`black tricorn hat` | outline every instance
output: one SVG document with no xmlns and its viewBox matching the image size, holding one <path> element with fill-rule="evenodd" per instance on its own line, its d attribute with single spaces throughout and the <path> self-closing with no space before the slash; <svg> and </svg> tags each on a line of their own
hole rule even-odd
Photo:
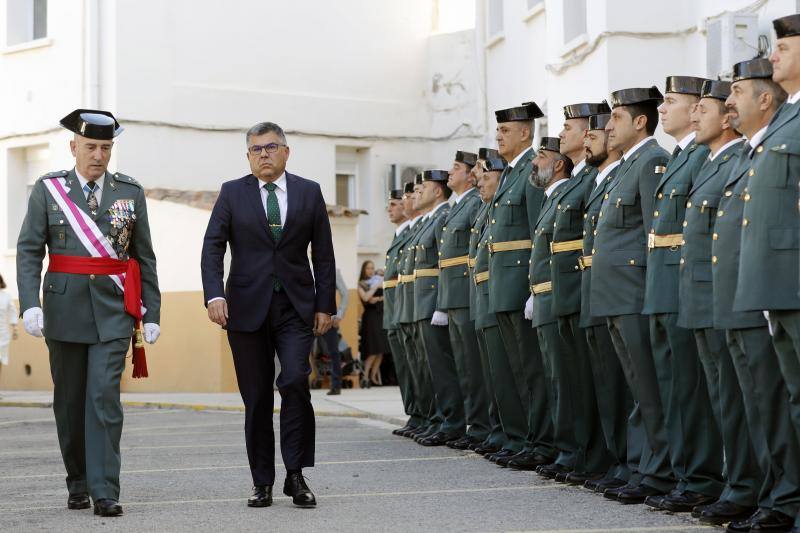
<svg viewBox="0 0 800 533">
<path fill-rule="evenodd" d="M 497 171 L 501 171 L 505 169 L 509 164 L 501 157 L 497 156 L 498 157 L 492 157 L 486 158 L 483 162 L 483 170 L 487 172 Z"/>
<path fill-rule="evenodd" d="M 495 149 L 487 148 L 480 148 L 478 154 L 478 159 L 482 160 L 486 160 L 492 158 L 500 158 L 499 152 Z"/>
<path fill-rule="evenodd" d="M 612 109 L 621 106 L 631 105 L 641 103 L 659 103 L 663 101 L 663 96 L 656 86 L 648 88 L 631 88 L 619 90 L 611 93 L 610 98 L 610 104 Z"/>
<path fill-rule="evenodd" d="M 793 14 L 773 20 L 773 25 L 778 39 L 800 35 L 800 14 Z"/>
<path fill-rule="evenodd" d="M 505 109 L 495 111 L 496 118 L 496 122 L 499 123 L 515 121 L 527 121 L 543 117 L 544 115 L 537 104 L 534 102 L 523 102 L 520 107 L 516 107 Z"/>
<path fill-rule="evenodd" d="M 415 185 L 414 181 L 411 181 L 406 183 L 405 182 L 403 190 L 404 194 L 410 194 L 414 192 L 414 185 Z"/>
<path fill-rule="evenodd" d="M 458 151 L 456 152 L 455 161 L 460 162 L 470 167 L 474 167 L 477 162 L 477 155 L 470 152 Z"/>
<path fill-rule="evenodd" d="M 555 152 L 560 154 L 560 139 L 552 137 L 542 137 L 539 145 L 538 150 L 546 150 Z"/>
<path fill-rule="evenodd" d="M 390 192 L 389 199 L 392 200 L 402 200 L 404 191 L 400 189 L 395 189 L 397 190 L 391 190 Z"/>
<path fill-rule="evenodd" d="M 86 109 L 77 109 L 61 119 L 60 124 L 68 130 L 85 137 L 97 140 L 111 140 L 122 132 L 124 128 L 122 128 L 111 113 L 107 111 Z"/>
<path fill-rule="evenodd" d="M 771 62 L 765 58 L 757 58 L 737 63 L 733 66 L 733 74 L 732 81 L 735 82 L 748 79 L 760 79 L 771 78 L 773 73 L 773 68 Z"/>
<path fill-rule="evenodd" d="M 448 171 L 442 170 L 425 170 L 422 174 L 422 181 L 426 181 L 447 182 L 449 178 L 449 174 Z"/>
<path fill-rule="evenodd" d="M 602 113 L 589 116 L 589 130 L 604 130 L 607 124 L 611 117 L 611 113 Z"/>
<path fill-rule="evenodd" d="M 665 84 L 665 93 L 676 93 L 700 96 L 703 84 L 707 79 L 703 78 L 690 76 L 667 76 Z"/>
<path fill-rule="evenodd" d="M 706 80 L 702 87 L 701 98 L 713 98 L 726 101 L 731 92 L 731 82 L 719 80 Z"/>
<path fill-rule="evenodd" d="M 610 109 L 606 101 L 599 103 L 582 103 L 563 106 L 565 119 L 586 118 L 599 113 L 609 113 Z"/>
<path fill-rule="evenodd" d="M 415 176 L 414 184 L 417 185 L 421 185 L 423 181 L 423 173 L 421 172 Z"/>
</svg>

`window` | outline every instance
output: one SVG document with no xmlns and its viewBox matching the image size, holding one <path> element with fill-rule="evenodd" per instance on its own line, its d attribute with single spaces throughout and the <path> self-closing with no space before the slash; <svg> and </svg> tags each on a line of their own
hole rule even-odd
<svg viewBox="0 0 800 533">
<path fill-rule="evenodd" d="M 356 203 L 355 194 L 355 174 L 344 174 L 336 173 L 336 205 L 354 208 Z"/>
<path fill-rule="evenodd" d="M 7 246 L 11 248 L 15 247 L 21 226 L 27 209 L 28 199 L 38 177 L 49 171 L 50 160 L 49 145 L 36 145 L 32 146 L 9 149 L 7 153 L 8 174 L 7 187 L 7 205 L 8 209 L 7 228 Z"/>
<path fill-rule="evenodd" d="M 503 9 L 503 0 L 488 0 L 488 5 L 487 30 L 489 38 L 497 37 L 503 33 L 504 26 L 504 22 L 503 18 L 504 14 Z"/>
<path fill-rule="evenodd" d="M 47 0 L 7 0 L 7 34 L 6 45 L 11 46 L 47 37 Z"/>
<path fill-rule="evenodd" d="M 536 8 L 540 5 L 543 4 L 543 0 L 526 0 L 528 11 L 532 10 Z"/>
<path fill-rule="evenodd" d="M 587 12 L 586 0 L 563 0 L 563 18 L 564 44 L 569 43 L 587 32 Z"/>
</svg>

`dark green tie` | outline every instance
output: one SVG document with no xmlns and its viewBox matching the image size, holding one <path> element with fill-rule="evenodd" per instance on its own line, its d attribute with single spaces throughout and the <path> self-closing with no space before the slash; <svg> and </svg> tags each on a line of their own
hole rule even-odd
<svg viewBox="0 0 800 533">
<path fill-rule="evenodd" d="M 267 217 L 270 230 L 277 244 L 280 239 L 282 230 L 280 208 L 275 190 L 277 187 L 275 183 L 266 183 L 264 186 L 268 192 L 267 199 Z M 274 291 L 281 291 L 281 284 L 277 277 L 275 277 L 274 284 Z"/>
</svg>

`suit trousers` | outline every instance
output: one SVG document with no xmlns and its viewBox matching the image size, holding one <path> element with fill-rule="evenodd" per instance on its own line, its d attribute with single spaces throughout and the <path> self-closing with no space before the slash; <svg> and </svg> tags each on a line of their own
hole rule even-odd
<svg viewBox="0 0 800 533">
<path fill-rule="evenodd" d="M 558 331 L 558 322 L 537 325 L 535 330 L 537 335 L 546 373 L 546 378 L 548 383 L 549 403 L 553 426 L 553 443 L 558 452 L 555 462 L 560 465 L 569 469 L 573 469 L 575 465 L 578 451 L 578 447 L 575 437 L 575 425 L 576 419 L 574 407 L 574 383 L 570 382 L 569 365 L 573 364 L 573 357 Z"/>
<path fill-rule="evenodd" d="M 424 418 L 419 408 L 414 394 L 410 363 L 406 354 L 406 350 L 401 338 L 401 333 L 399 329 L 389 329 L 387 333 L 388 342 L 392 352 L 392 357 L 394 364 L 404 408 L 405 413 L 409 416 L 408 425 L 412 427 L 418 427 L 424 422 Z"/>
<path fill-rule="evenodd" d="M 315 421 L 308 380 L 311 371 L 309 357 L 314 338 L 312 329 L 299 315 L 284 291 L 275 291 L 264 324 L 254 332 L 228 331 L 228 338 L 232 351 L 238 385 L 245 407 L 245 432 L 247 453 L 254 485 L 273 485 L 275 476 L 275 445 L 272 418 L 274 406 L 273 384 L 275 373 L 274 359 L 277 354 L 281 367 L 276 383 L 281 398 L 280 421 L 280 445 L 282 458 L 287 471 L 314 466 L 315 440 Z"/>
<path fill-rule="evenodd" d="M 508 442 L 508 439 L 503 429 L 501 415 L 496 393 L 496 384 L 492 375 L 489 358 L 490 358 L 490 350 L 498 349 L 498 345 L 493 345 L 491 349 L 487 344 L 487 338 L 484 329 L 477 329 L 476 334 L 478 344 L 482 373 L 482 382 L 485 389 L 489 404 L 488 414 L 489 426 L 489 431 L 484 441 L 485 444 L 493 446 L 505 447 Z M 502 351 L 502 341 L 499 337 L 499 332 L 496 333 L 499 342 L 499 347 Z M 524 440 L 524 431 L 521 437 Z"/>
<path fill-rule="evenodd" d="M 476 439 L 483 440 L 489 435 L 489 398 L 483 377 L 483 370 L 474 321 L 470 320 L 469 313 L 469 308 L 448 309 L 448 325 L 450 341 L 464 405 L 468 435 Z"/>
<path fill-rule="evenodd" d="M 642 443 L 639 463 L 629 479 L 629 485 L 642 484 L 663 492 L 669 492 L 676 484 L 669 461 L 669 452 L 662 405 L 651 347 L 647 317 L 639 314 L 627 314 L 607 318 L 610 334 L 635 403 L 628 421 L 629 442 Z"/>
<path fill-rule="evenodd" d="M 71 343 L 46 339 L 54 388 L 53 407 L 62 457 L 67 473 L 66 483 L 70 494 L 89 493 L 94 500 L 105 499 L 119 499 L 120 489 L 119 479 L 121 466 L 120 441 L 123 423 L 123 413 L 120 397 L 120 379 L 125 367 L 125 357 L 130 344 L 130 337 L 92 344 Z"/>
</svg>

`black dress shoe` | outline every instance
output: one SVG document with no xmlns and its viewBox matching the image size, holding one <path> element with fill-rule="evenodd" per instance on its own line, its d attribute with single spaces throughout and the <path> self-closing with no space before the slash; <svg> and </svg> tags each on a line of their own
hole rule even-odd
<svg viewBox="0 0 800 533">
<path fill-rule="evenodd" d="M 518 452 L 518 453 L 502 457 L 498 457 L 497 461 L 495 461 L 498 465 L 505 468 L 509 466 L 509 465 L 512 460 L 519 459 L 523 458 L 531 452 L 523 451 Z"/>
<path fill-rule="evenodd" d="M 651 508 L 659 510 L 663 510 L 662 506 L 665 499 L 668 495 L 658 494 L 660 495 L 649 496 L 644 500 L 644 504 Z"/>
<path fill-rule="evenodd" d="M 616 487 L 606 488 L 603 492 L 604 497 L 610 499 L 614 500 L 618 500 L 621 493 L 626 490 L 634 488 L 626 483 L 620 486 Z"/>
<path fill-rule="evenodd" d="M 717 525 L 721 525 L 725 523 L 744 520 L 752 515 L 756 512 L 756 508 L 748 506 L 742 506 L 731 502 L 723 501 L 718 501 L 712 504 L 704 506 L 698 506 L 692 511 L 692 515 L 695 516 L 695 510 L 699 510 L 697 518 L 699 518 L 700 522 Z"/>
<path fill-rule="evenodd" d="M 414 441 L 418 443 L 422 440 L 430 437 L 440 432 L 436 430 L 435 426 L 431 426 L 426 428 L 419 432 L 418 432 L 412 437 Z"/>
<path fill-rule="evenodd" d="M 556 475 L 560 473 L 564 474 L 568 473 L 572 470 L 567 467 L 557 463 L 552 463 L 552 464 L 540 466 L 536 471 L 536 472 L 543 477 L 549 479 L 555 479 Z"/>
<path fill-rule="evenodd" d="M 631 488 L 627 488 L 621 491 L 616 500 L 624 504 L 641 504 L 650 496 L 655 496 L 663 494 L 663 491 L 641 484 L 636 487 Z"/>
<path fill-rule="evenodd" d="M 502 449 L 494 454 L 490 454 L 486 456 L 487 459 L 495 463 L 499 460 L 512 457 L 519 453 L 511 450 L 506 449 Z"/>
<path fill-rule="evenodd" d="M 400 428 L 397 428 L 392 431 L 392 435 L 402 436 L 405 432 L 410 430 L 413 429 L 409 426 L 407 425 Z"/>
<path fill-rule="evenodd" d="M 493 454 L 498 452 L 502 449 L 500 447 L 482 443 L 472 448 L 474 452 L 482 455 Z"/>
<path fill-rule="evenodd" d="M 78 493 L 69 495 L 67 505 L 69 510 L 76 510 L 87 509 L 91 507 L 91 504 L 87 493 Z"/>
<path fill-rule="evenodd" d="M 665 497 L 661 504 L 661 508 L 668 511 L 677 513 L 686 512 L 690 512 L 695 506 L 710 504 L 718 500 L 716 497 L 706 495 L 690 491 L 685 491 L 680 494 L 674 495 L 671 494 Z"/>
<path fill-rule="evenodd" d="M 595 492 L 601 493 L 605 493 L 606 490 L 612 490 L 621 489 L 627 485 L 627 482 L 616 478 L 606 478 L 596 481 L 594 488 Z M 592 482 L 588 480 L 586 484 L 587 488 L 591 488 L 589 484 Z"/>
<path fill-rule="evenodd" d="M 417 426 L 419 427 L 411 428 L 409 429 L 404 431 L 401 436 L 412 439 L 417 435 L 425 431 L 426 428 L 423 426 Z"/>
<path fill-rule="evenodd" d="M 532 471 L 541 465 L 550 464 L 552 460 L 540 454 L 532 452 L 520 457 L 515 457 L 509 461 L 508 466 L 513 469 L 518 470 Z"/>
<path fill-rule="evenodd" d="M 254 486 L 252 496 L 248 498 L 247 503 L 248 507 L 269 507 L 272 503 L 272 486 L 266 485 L 262 485 L 258 486 Z"/>
<path fill-rule="evenodd" d="M 783 513 L 766 509 L 759 509 L 749 517 L 745 519 L 730 522 L 725 531 L 734 532 L 759 531 L 789 531 L 792 525 L 793 520 Z"/>
<path fill-rule="evenodd" d="M 284 483 L 283 491 L 285 495 L 292 497 L 294 505 L 305 508 L 316 507 L 316 500 L 314 495 L 309 489 L 301 472 L 288 473 Z"/>
<path fill-rule="evenodd" d="M 341 393 L 341 388 L 333 388 L 329 390 L 326 395 L 340 395 Z"/>
<path fill-rule="evenodd" d="M 449 441 L 457 439 L 458 437 L 453 435 L 449 435 L 442 432 L 440 432 L 418 441 L 420 445 L 428 447 L 433 446 L 440 446 L 444 445 Z"/>
<path fill-rule="evenodd" d="M 110 499 L 100 499 L 94 501 L 94 514 L 105 517 L 113 517 L 122 515 L 123 511 L 122 507 L 116 500 Z"/>
<path fill-rule="evenodd" d="M 598 481 L 604 479 L 604 474 L 596 474 L 585 472 L 571 472 L 566 475 L 565 480 L 566 483 L 572 485 L 585 485 L 586 482 L 591 481 Z"/>
<path fill-rule="evenodd" d="M 469 449 L 470 445 L 478 444 L 480 441 L 472 436 L 465 435 L 460 438 L 446 442 L 446 446 L 453 449 L 461 450 L 465 450 Z"/>
</svg>

